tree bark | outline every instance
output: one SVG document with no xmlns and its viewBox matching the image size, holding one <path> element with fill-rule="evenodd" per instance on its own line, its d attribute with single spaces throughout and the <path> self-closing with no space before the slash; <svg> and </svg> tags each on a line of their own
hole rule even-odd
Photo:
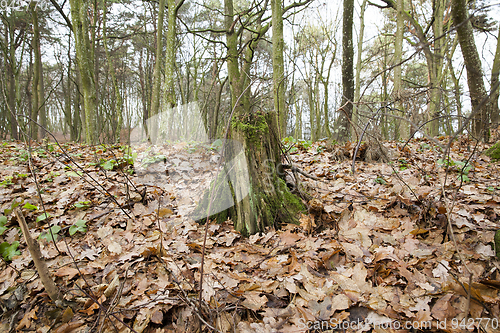
<svg viewBox="0 0 500 333">
<path fill-rule="evenodd" d="M 394 65 L 396 65 L 394 69 L 394 95 L 397 105 L 396 109 L 397 115 L 402 116 L 406 114 L 404 111 L 404 106 L 401 95 L 402 91 L 402 69 L 401 65 L 397 65 L 402 62 L 402 51 L 404 28 L 404 17 L 403 13 L 404 7 L 404 0 L 397 0 L 396 6 L 397 14 L 396 21 L 397 21 L 395 38 Z M 408 123 L 395 118 L 395 140 L 401 138 L 405 140 L 408 138 Z"/>
<path fill-rule="evenodd" d="M 471 23 L 467 11 L 466 0 L 452 0 L 452 15 L 457 31 L 458 38 L 465 64 L 467 75 L 467 80 L 471 99 L 472 111 L 471 117 L 473 117 L 472 125 L 472 132 L 475 137 L 482 140 L 487 141 L 489 136 L 488 129 L 488 111 L 490 103 L 486 91 L 484 83 L 481 62 L 476 46 Z"/>
<path fill-rule="evenodd" d="M 175 82 L 174 78 L 175 74 L 176 52 L 176 46 L 175 48 L 177 30 L 176 27 L 176 23 L 178 11 L 184 2 L 184 0 L 179 1 L 176 5 L 176 0 L 167 0 L 168 8 L 168 27 L 166 43 L 166 49 L 165 86 L 166 86 L 165 99 L 167 108 L 174 108 L 177 104 L 177 100 L 175 90 Z"/>
<path fill-rule="evenodd" d="M 285 104 L 285 89 L 284 56 L 283 22 L 283 0 L 271 0 L 272 16 L 272 45 L 273 67 L 273 80 L 274 102 L 274 109 L 277 114 L 279 131 L 282 137 L 286 136 L 286 132 L 287 116 Z"/>
<path fill-rule="evenodd" d="M 107 43 L 107 5 L 106 0 L 103 0 L 103 41 L 107 62 L 108 67 L 112 80 L 115 99 L 115 103 L 116 107 L 113 116 L 114 127 L 113 125 L 114 135 L 115 142 L 120 143 L 120 134 L 122 126 L 123 120 L 123 102 L 115 72 L 115 69 L 113 65 L 112 57 L 111 57 Z"/>
<path fill-rule="evenodd" d="M 344 107 L 340 114 L 341 121 L 339 122 L 340 126 L 338 129 L 337 138 L 337 142 L 348 141 L 350 130 L 350 123 L 352 119 L 352 115 L 354 95 L 354 84 L 353 61 L 354 53 L 352 28 L 353 30 L 353 22 L 354 0 L 343 0 L 343 16 L 342 47 L 343 51 L 342 56 L 342 82 L 343 92 L 341 105 Z"/>
<path fill-rule="evenodd" d="M 500 112 L 498 103 L 500 94 L 500 88 L 499 84 L 500 82 L 499 78 L 500 64 L 500 25 L 499 27 L 496 49 L 491 75 L 491 87 L 490 91 L 491 99 L 491 121 L 494 126 L 498 126 L 498 122 L 500 121 Z"/>
<path fill-rule="evenodd" d="M 91 144 L 96 143 L 98 138 L 97 128 L 96 99 L 97 99 L 94 72 L 94 60 L 89 36 L 88 9 L 88 0 L 70 0 L 71 14 L 77 59 L 80 75 L 84 100 L 85 122 L 85 129 L 86 143 Z"/>
<path fill-rule="evenodd" d="M 163 36 L 164 11 L 166 3 L 166 0 L 160 0 L 159 5 L 157 23 L 156 45 L 155 62 L 153 76 L 153 87 L 151 101 L 151 109 L 149 114 L 146 119 L 155 115 L 159 113 L 160 98 L 161 76 L 160 78 L 162 62 Z"/>
</svg>

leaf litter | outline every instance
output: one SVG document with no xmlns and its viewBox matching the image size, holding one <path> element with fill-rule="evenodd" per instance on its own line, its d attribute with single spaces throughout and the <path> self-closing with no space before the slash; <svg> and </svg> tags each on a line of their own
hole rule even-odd
<svg viewBox="0 0 500 333">
<path fill-rule="evenodd" d="M 417 139 L 408 144 L 385 142 L 389 162 L 367 162 L 359 155 L 353 175 L 350 161 L 356 144 L 332 145 L 325 141 L 298 147 L 289 156 L 293 164 L 313 177 L 299 176 L 298 187 L 309 194 L 308 209 L 300 218 L 300 225 L 287 225 L 245 238 L 233 230 L 232 221 L 208 226 L 201 309 L 198 302 L 200 274 L 205 226 L 196 223 L 188 216 L 218 170 L 219 153 L 208 147 L 183 143 L 153 148 L 137 147 L 137 156 L 133 157 L 121 146 L 85 146 L 72 144 L 31 147 L 33 153 L 29 165 L 26 145 L 13 142 L 4 143 L 0 148 L 2 154 L 0 203 L 3 215 L 0 242 L 10 246 L 19 241 L 18 251 L 2 261 L 0 275 L 1 331 L 74 332 L 193 332 L 201 331 L 248 332 L 367 331 L 374 327 L 379 331 L 422 329 L 451 332 L 476 329 L 486 332 L 499 332 L 499 260 L 495 257 L 494 236 L 499 227 L 500 201 L 499 165 L 480 153 L 485 147 L 471 148 L 472 143 L 463 138 L 454 142 L 447 159 L 426 139 Z M 24 240 L 10 211 L 20 201 L 27 208 L 23 209 L 33 237 L 39 238 L 42 253 L 53 277 L 65 296 L 66 304 L 56 306 L 47 296 L 35 270 Z M 129 175 L 131 158 L 143 161 Z M 52 241 L 49 229 L 52 225 L 61 227 Z M 32 177 L 31 168 L 35 171 L 38 187 Z M 443 137 L 439 139 L 445 146 L 448 139 Z"/>
</svg>

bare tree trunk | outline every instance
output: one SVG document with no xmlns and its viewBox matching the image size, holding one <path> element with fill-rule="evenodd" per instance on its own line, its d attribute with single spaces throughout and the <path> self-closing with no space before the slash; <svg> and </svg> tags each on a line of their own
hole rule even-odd
<svg viewBox="0 0 500 333">
<path fill-rule="evenodd" d="M 491 79 L 491 121 L 494 126 L 498 126 L 498 122 L 500 121 L 500 112 L 498 103 L 500 94 L 500 88 L 499 84 L 500 82 L 499 78 L 500 64 L 500 25 L 497 40 L 496 50 L 493 64 L 492 68 Z"/>
<path fill-rule="evenodd" d="M 80 74 L 84 99 L 85 121 L 85 127 L 86 143 L 93 144 L 97 142 L 98 134 L 96 130 L 97 126 L 96 101 L 96 90 L 94 72 L 94 60 L 92 54 L 92 50 L 89 35 L 88 12 L 87 14 L 88 4 L 88 0 L 70 0 L 73 31 L 75 39 L 75 46 Z"/>
<path fill-rule="evenodd" d="M 286 134 L 287 117 L 285 103 L 285 89 L 284 56 L 283 23 L 283 0 L 271 0 L 272 16 L 272 39 L 273 73 L 274 110 L 278 116 L 278 122 L 279 132 L 283 138 Z"/>
<path fill-rule="evenodd" d="M 342 44 L 343 53 L 342 54 L 342 81 L 343 93 L 341 105 L 343 106 L 340 115 L 341 119 L 337 135 L 337 142 L 348 141 L 350 130 L 350 123 L 352 119 L 352 115 L 354 95 L 354 84 L 353 61 L 354 54 L 352 29 L 353 27 L 353 22 L 354 0 L 343 0 L 343 21 Z"/>
<path fill-rule="evenodd" d="M 467 11 L 466 0 L 452 0 L 452 16 L 456 26 L 459 43 L 461 48 L 467 73 L 467 79 L 473 112 L 472 132 L 475 137 L 482 140 L 487 141 L 489 136 L 488 129 L 489 125 L 488 120 L 488 111 L 490 103 L 486 91 L 484 83 L 481 62 L 476 46 L 471 23 Z"/>
</svg>

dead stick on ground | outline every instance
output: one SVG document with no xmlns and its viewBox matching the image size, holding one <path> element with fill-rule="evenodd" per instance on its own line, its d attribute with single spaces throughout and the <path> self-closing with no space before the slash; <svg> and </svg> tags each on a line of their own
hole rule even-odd
<svg viewBox="0 0 500 333">
<path fill-rule="evenodd" d="M 62 298 L 59 292 L 57 287 L 54 282 L 51 278 L 46 264 L 42 256 L 39 245 L 31 236 L 26 222 L 24 217 L 22 213 L 18 207 L 14 208 L 14 212 L 18 220 L 30 253 L 41 280 L 49 296 L 54 302 L 58 303 L 62 302 Z"/>
</svg>

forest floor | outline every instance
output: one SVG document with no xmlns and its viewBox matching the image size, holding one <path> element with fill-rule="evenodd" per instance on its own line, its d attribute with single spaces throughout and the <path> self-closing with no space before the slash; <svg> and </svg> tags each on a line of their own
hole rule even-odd
<svg viewBox="0 0 500 333">
<path fill-rule="evenodd" d="M 488 145 L 478 145 L 464 137 L 453 142 L 448 158 L 444 158 L 438 144 L 447 146 L 449 138 L 443 137 L 434 142 L 422 139 L 405 144 L 400 142 L 384 142 L 386 161 L 365 162 L 370 146 L 362 145 L 353 175 L 351 161 L 355 143 L 336 145 L 288 140 L 289 159 L 311 178 L 297 172 L 301 189 L 309 194 L 308 212 L 300 217 L 300 225 L 288 225 L 246 238 L 234 231 L 231 223 L 199 225 L 188 216 L 218 170 L 218 145 L 196 145 L 184 143 L 153 148 L 145 146 L 134 147 L 137 155 L 129 154 L 124 146 L 85 146 L 71 143 L 34 145 L 30 148 L 19 142 L 0 142 L 0 250 L 4 260 L 0 262 L 0 332 L 194 332 L 199 331 L 240 332 L 375 331 L 379 332 L 432 330 L 449 332 L 464 331 L 500 332 L 500 262 L 495 255 L 494 236 L 500 225 L 500 166 L 482 153 Z M 30 228 L 32 238 L 37 238 L 51 275 L 65 300 L 57 305 L 48 296 L 35 268 L 13 210 L 20 207 Z M 205 253 L 201 309 L 199 301 L 200 270 L 204 245 Z M 205 229 L 209 234 L 204 244 Z"/>
</svg>

